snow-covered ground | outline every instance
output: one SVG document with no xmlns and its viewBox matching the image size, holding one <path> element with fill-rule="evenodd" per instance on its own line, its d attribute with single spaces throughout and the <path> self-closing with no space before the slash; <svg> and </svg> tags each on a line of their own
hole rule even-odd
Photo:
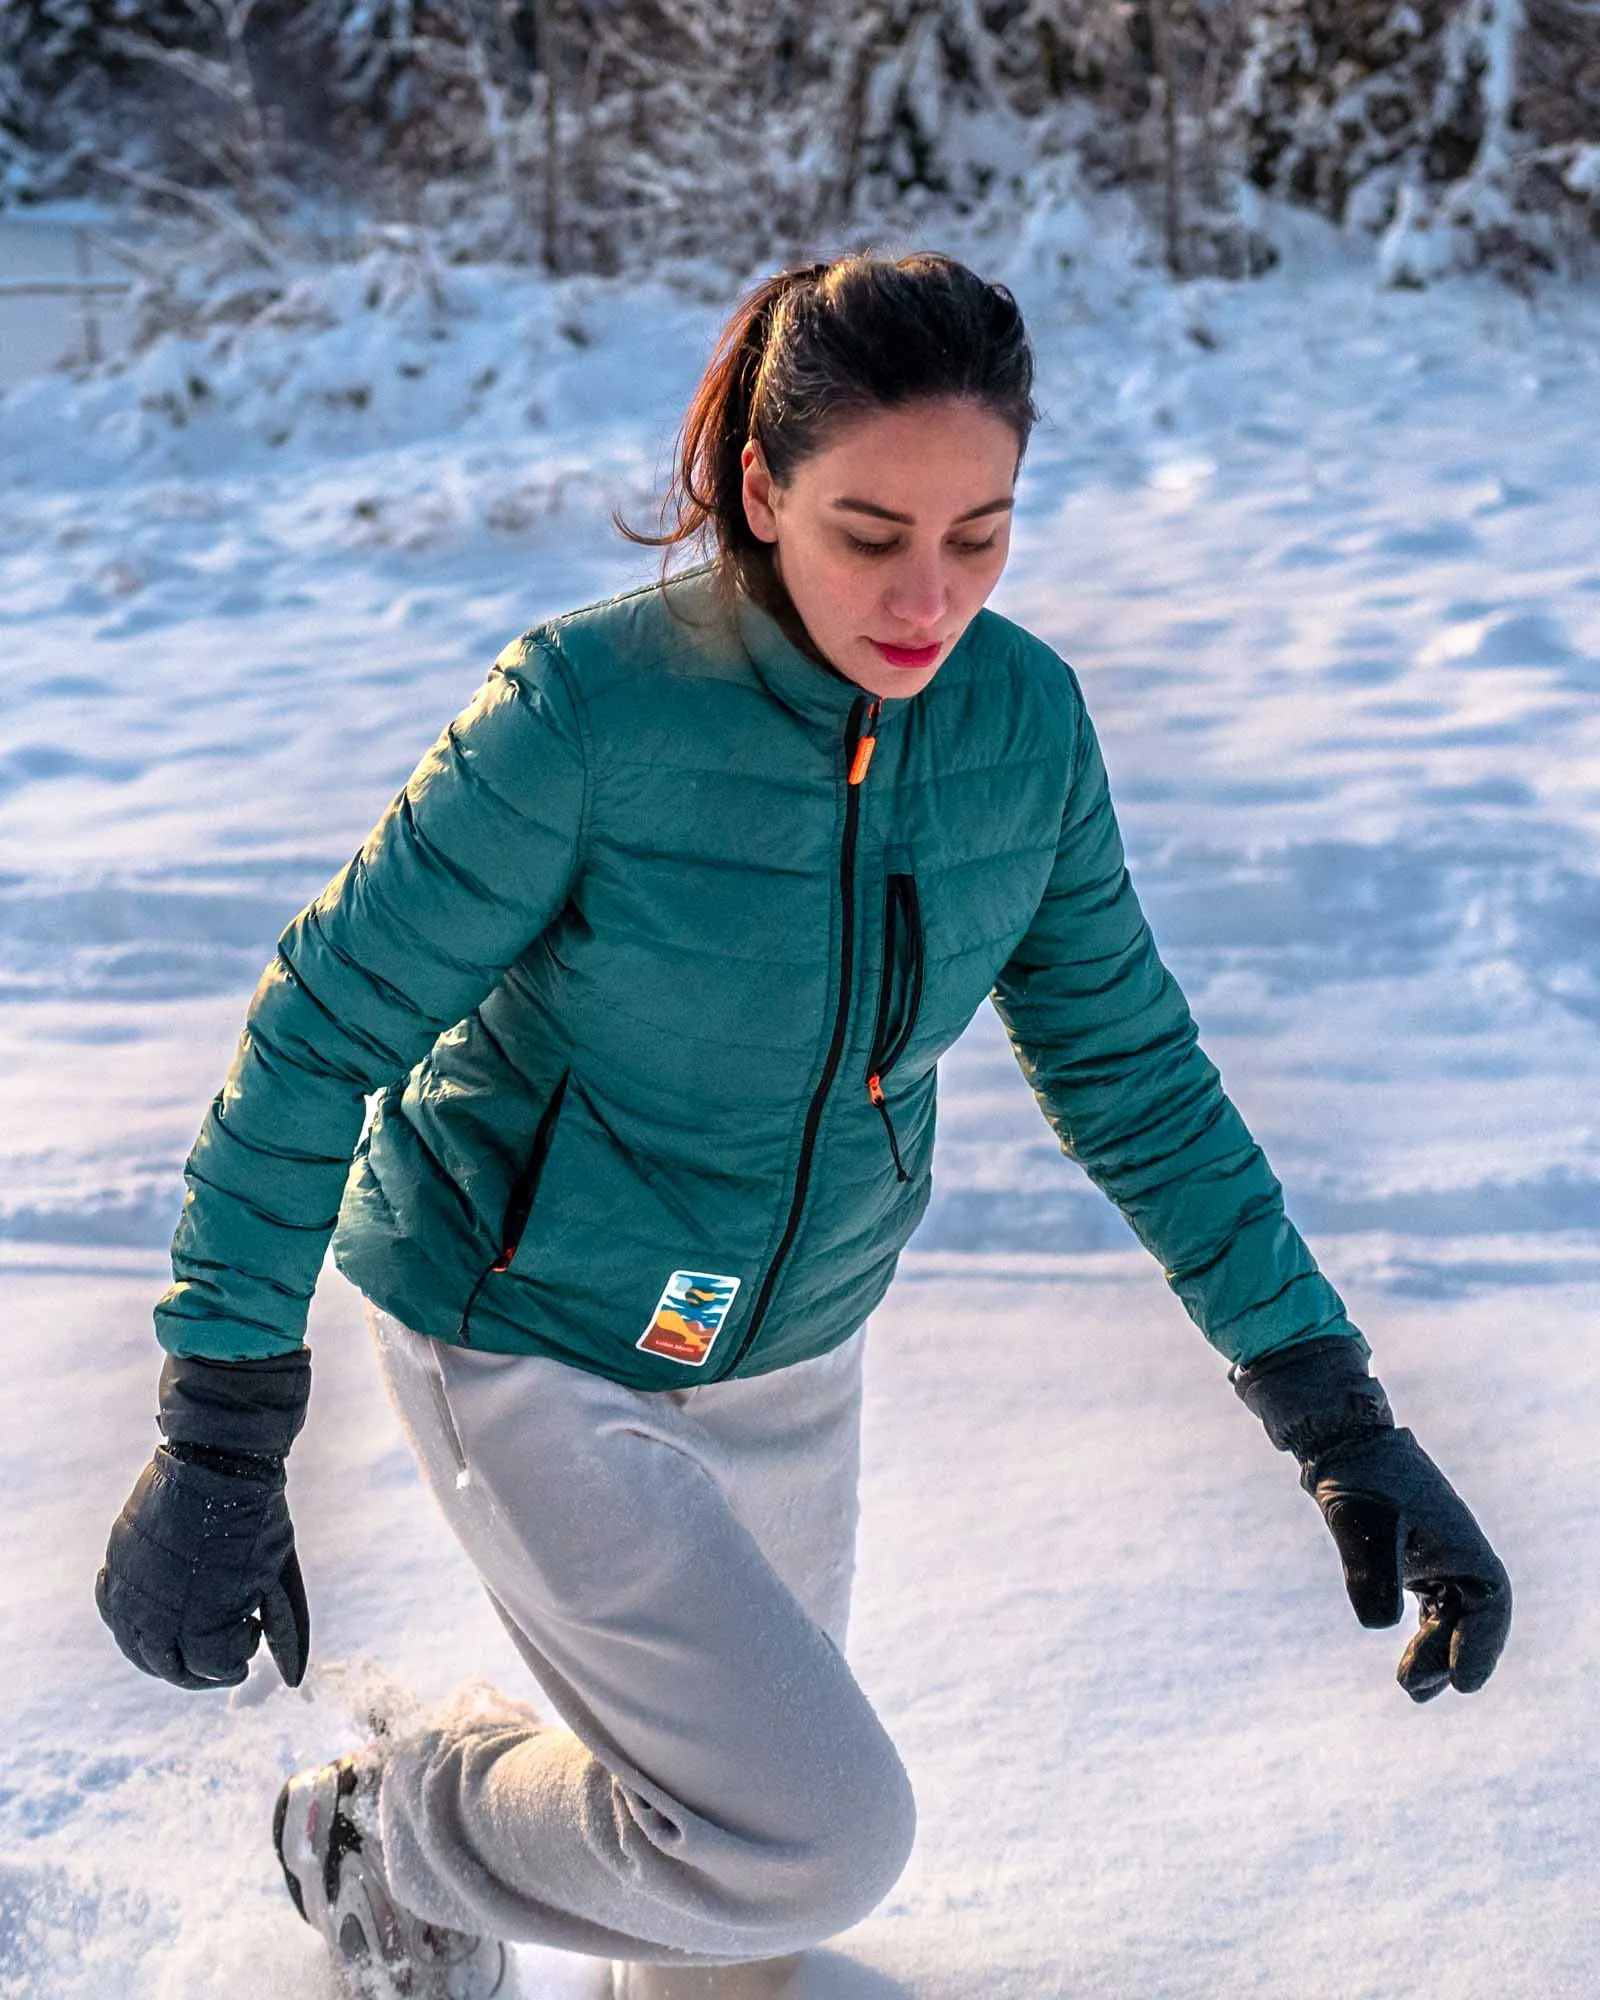
<svg viewBox="0 0 1600 2000">
<path fill-rule="evenodd" d="M 901 1888 L 816 1971 L 818 1996 L 1507 2000 L 1600 1991 L 1593 1871 L 1600 1529 L 1588 1499 L 1600 1380 L 1592 1332 L 1600 1266 L 1600 579 L 1593 474 L 1600 387 L 1600 298 L 1551 290 L 1534 305 L 1488 285 L 1385 293 L 1366 264 L 1314 230 L 1258 285 L 1170 289 L 1072 217 L 971 254 L 1018 287 L 1039 343 L 1050 422 L 1030 454 L 1014 561 L 997 599 L 1078 665 L 1104 739 L 1138 882 L 1218 1061 L 1372 1343 L 1396 1404 L 1477 1507 L 1519 1586 L 1513 1645 L 1488 1691 L 1414 1711 L 1389 1679 L 1401 1640 L 1357 1630 L 1318 1520 L 1115 1215 L 1059 1156 L 987 1014 L 946 1063 L 937 1199 L 871 1339 L 866 1515 L 854 1656 L 918 1780 L 924 1831 Z M 280 1773 L 344 1745 L 371 1700 L 433 1699 L 471 1675 L 520 1683 L 520 1667 L 418 1487 L 364 1347 L 355 1298 L 331 1272 L 313 1311 L 319 1389 L 291 1479 L 316 1620 L 314 1674 L 297 1696 L 260 1677 L 231 1702 L 178 1695 L 124 1667 L 89 1598 L 107 1524 L 150 1447 L 156 1356 L 148 1326 L 186 1149 L 277 929 L 337 866 L 511 633 L 648 569 L 605 525 L 617 499 L 641 514 L 718 312 L 686 291 L 536 283 L 400 258 L 306 285 L 268 328 L 159 347 L 119 375 L 38 379 L 0 400 L 0 1243 L 8 1374 L 0 1446 L 8 1557 L 0 1573 L 0 1997 L 326 2000 L 314 1944 L 282 1899 L 264 1829 Z M 588 1968 L 522 1952 L 522 1993 L 593 2000 Z"/>
</svg>

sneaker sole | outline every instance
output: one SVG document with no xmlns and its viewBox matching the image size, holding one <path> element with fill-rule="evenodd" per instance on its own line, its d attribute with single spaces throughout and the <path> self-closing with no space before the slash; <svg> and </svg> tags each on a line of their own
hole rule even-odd
<svg viewBox="0 0 1600 2000">
<path fill-rule="evenodd" d="M 272 1824 L 273 1845 L 290 1899 L 301 1919 L 314 1929 L 320 1927 L 307 1909 L 305 1891 L 287 1856 L 285 1838 L 294 1782 L 292 1778 L 282 1786 L 275 1805 Z M 510 1956 L 503 1941 L 495 1941 L 497 1960 L 491 1984 L 476 1988 L 482 2000 L 495 2000 L 505 1986 L 511 1967 Z M 340 1977 L 347 1985 L 353 1979 L 353 1991 L 363 1991 L 361 1969 L 339 1957 Z M 347 1787 L 342 1777 L 338 1788 L 341 1796 Z"/>
<path fill-rule="evenodd" d="M 279 1793 L 273 1814 L 272 1831 L 274 1850 L 280 1866 L 288 1893 L 299 1916 L 309 1925 L 311 1921 L 306 1909 L 300 1883 L 289 1867 L 284 1854 L 283 1838 L 290 1798 L 290 1784 L 286 1781 Z"/>
</svg>

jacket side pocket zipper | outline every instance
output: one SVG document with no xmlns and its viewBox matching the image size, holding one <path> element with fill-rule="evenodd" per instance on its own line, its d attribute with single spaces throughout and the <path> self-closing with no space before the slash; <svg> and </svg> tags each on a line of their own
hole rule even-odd
<svg viewBox="0 0 1600 2000">
<path fill-rule="evenodd" d="M 924 969 L 924 949 L 919 896 L 913 874 L 892 872 L 886 879 L 883 960 L 878 1009 L 867 1079 L 868 1096 L 882 1117 L 898 1181 L 909 1182 L 884 1089 L 884 1079 L 903 1055 L 913 1031 L 921 1003 Z M 903 1000 L 898 1020 L 894 1019 L 897 979 L 902 948 L 907 958 L 906 976 L 901 989 Z"/>
<path fill-rule="evenodd" d="M 553 1137 L 554 1128 L 568 1085 L 570 1072 L 563 1074 L 536 1127 L 527 1162 L 512 1189 L 502 1226 L 500 1253 L 491 1268 L 491 1274 L 505 1273 L 512 1263 L 528 1220 Z"/>
<path fill-rule="evenodd" d="M 570 1078 L 570 1071 L 562 1075 L 537 1124 L 524 1165 L 512 1187 L 501 1226 L 499 1249 L 495 1258 L 477 1280 L 463 1310 L 459 1337 L 464 1345 L 470 1345 L 469 1320 L 472 1311 L 485 1284 L 493 1276 L 509 1271 L 527 1224 L 554 1135 L 554 1131 Z"/>
</svg>

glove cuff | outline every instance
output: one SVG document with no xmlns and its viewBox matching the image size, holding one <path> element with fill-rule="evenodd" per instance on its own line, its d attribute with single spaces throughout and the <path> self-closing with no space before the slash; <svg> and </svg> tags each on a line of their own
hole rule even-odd
<svg viewBox="0 0 1600 2000">
<path fill-rule="evenodd" d="M 260 1360 L 219 1362 L 191 1356 L 167 1356 L 161 1373 L 159 1426 L 169 1444 L 243 1459 L 283 1460 L 304 1422 L 310 1391 L 310 1356 L 304 1348 L 286 1355 Z"/>
<path fill-rule="evenodd" d="M 185 1466 L 192 1466 L 233 1479 L 251 1480 L 259 1484 L 283 1484 L 286 1463 L 282 1456 L 233 1452 L 183 1441 L 168 1441 L 161 1446 L 158 1453 Z"/>
<path fill-rule="evenodd" d="M 1261 1421 L 1273 1446 L 1296 1457 L 1305 1466 L 1335 1445 L 1395 1427 L 1393 1416 L 1383 1387 L 1369 1372 L 1363 1344 L 1349 1335 L 1335 1335 L 1273 1351 L 1233 1374 L 1235 1392 Z"/>
</svg>

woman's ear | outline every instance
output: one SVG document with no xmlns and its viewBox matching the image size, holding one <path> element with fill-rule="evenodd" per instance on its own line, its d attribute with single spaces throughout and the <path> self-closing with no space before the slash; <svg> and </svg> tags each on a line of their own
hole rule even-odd
<svg viewBox="0 0 1600 2000">
<path fill-rule="evenodd" d="M 745 446 L 741 456 L 743 476 L 742 495 L 745 514 L 752 533 L 762 542 L 774 544 L 778 541 L 778 526 L 775 505 L 776 488 L 758 443 L 751 439 Z"/>
</svg>

